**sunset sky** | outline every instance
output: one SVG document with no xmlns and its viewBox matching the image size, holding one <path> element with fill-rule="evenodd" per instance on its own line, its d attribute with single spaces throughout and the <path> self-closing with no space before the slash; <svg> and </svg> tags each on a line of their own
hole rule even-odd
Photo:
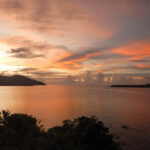
<svg viewBox="0 0 150 150">
<path fill-rule="evenodd" d="M 99 84 L 106 83 L 110 84 L 115 83 L 131 83 L 135 84 L 146 83 L 150 83 L 150 0 L 0 0 L 0 73 L 5 75 L 20 74 L 28 76 L 49 83 L 94 83 Z"/>
</svg>

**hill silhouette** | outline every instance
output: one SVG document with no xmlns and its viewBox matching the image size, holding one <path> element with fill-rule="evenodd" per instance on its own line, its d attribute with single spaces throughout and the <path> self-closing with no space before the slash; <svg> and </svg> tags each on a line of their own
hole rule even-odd
<svg viewBox="0 0 150 150">
<path fill-rule="evenodd" d="M 8 76 L 4 76 L 0 75 L 0 86 L 26 86 L 41 85 L 45 85 L 45 83 L 32 79 L 29 78 L 21 75 Z"/>
<path fill-rule="evenodd" d="M 150 88 L 150 84 L 144 84 L 142 85 L 111 85 L 111 87 L 120 87 L 133 88 Z"/>
</svg>

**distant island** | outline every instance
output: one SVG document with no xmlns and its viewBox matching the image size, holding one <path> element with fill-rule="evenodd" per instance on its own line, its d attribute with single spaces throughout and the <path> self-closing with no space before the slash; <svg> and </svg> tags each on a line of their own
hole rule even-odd
<svg viewBox="0 0 150 150">
<path fill-rule="evenodd" d="M 150 88 L 150 84 L 144 84 L 142 85 L 111 85 L 111 87 L 121 87 L 134 88 Z"/>
<path fill-rule="evenodd" d="M 0 86 L 26 86 L 41 85 L 47 85 L 45 83 L 32 79 L 29 78 L 21 75 L 7 76 L 0 75 Z"/>
</svg>

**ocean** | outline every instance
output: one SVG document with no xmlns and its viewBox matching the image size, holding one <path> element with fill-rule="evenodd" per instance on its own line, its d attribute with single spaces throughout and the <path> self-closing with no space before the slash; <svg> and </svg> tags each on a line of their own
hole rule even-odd
<svg viewBox="0 0 150 150">
<path fill-rule="evenodd" d="M 0 110 L 8 110 L 12 113 L 26 113 L 34 116 L 40 120 L 46 129 L 57 125 L 61 125 L 62 121 L 68 119 L 73 119 L 82 116 L 96 116 L 98 119 L 104 121 L 105 125 L 109 127 L 111 133 L 120 137 L 119 141 L 124 143 L 123 150 L 150 150 L 150 94 L 150 89 L 142 88 L 115 88 L 105 87 L 105 88 L 94 86 L 65 85 L 49 85 L 47 86 L 33 86 L 29 87 L 1 86 L 0 89 Z M 129 128 L 122 128 L 122 126 L 126 126 Z"/>
</svg>

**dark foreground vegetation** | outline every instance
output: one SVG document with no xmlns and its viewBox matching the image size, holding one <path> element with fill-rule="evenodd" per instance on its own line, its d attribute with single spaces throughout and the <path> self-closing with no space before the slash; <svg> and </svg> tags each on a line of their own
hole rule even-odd
<svg viewBox="0 0 150 150">
<path fill-rule="evenodd" d="M 42 126 L 41 126 L 39 121 L 35 118 L 31 116 L 24 114 L 11 114 L 7 111 L 2 111 L 0 115 L 0 150 L 120 150 L 120 144 L 116 142 L 115 142 L 113 137 L 109 132 L 108 128 L 104 126 L 104 124 L 96 119 L 95 117 L 81 117 L 74 120 L 73 121 L 69 120 L 64 121 L 62 126 L 58 126 L 48 129 L 48 131 L 44 131 Z"/>
</svg>

